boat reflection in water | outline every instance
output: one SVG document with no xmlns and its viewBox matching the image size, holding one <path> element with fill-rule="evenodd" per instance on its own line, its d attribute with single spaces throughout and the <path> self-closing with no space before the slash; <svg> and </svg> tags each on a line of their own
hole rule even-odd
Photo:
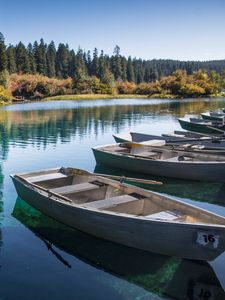
<svg viewBox="0 0 225 300">
<path fill-rule="evenodd" d="M 99 239 L 68 227 L 53 220 L 44 215 L 30 206 L 18 197 L 12 214 L 17 219 L 43 241 L 54 256 L 67 268 L 71 268 L 70 262 L 63 258 L 63 251 L 72 255 L 97 268 L 121 278 L 126 281 L 144 289 L 149 292 L 163 298 L 174 299 L 210 299 L 225 299 L 225 293 L 221 286 L 219 281 L 210 265 L 206 262 L 193 261 L 174 258 L 142 251 Z"/>
</svg>

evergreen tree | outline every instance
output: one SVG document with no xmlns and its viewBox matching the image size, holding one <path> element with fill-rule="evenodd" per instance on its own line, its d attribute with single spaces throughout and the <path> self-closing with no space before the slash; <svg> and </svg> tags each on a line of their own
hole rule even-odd
<svg viewBox="0 0 225 300">
<path fill-rule="evenodd" d="M 56 65 L 55 67 L 56 61 L 56 50 L 55 45 L 53 41 L 51 41 L 47 48 L 46 58 L 47 64 L 47 75 L 50 77 L 55 77 L 56 75 Z"/>
<path fill-rule="evenodd" d="M 36 72 L 37 72 L 37 68 L 38 58 L 38 43 L 39 42 L 35 41 L 32 48 L 32 54 L 34 58 L 36 68 Z"/>
<path fill-rule="evenodd" d="M 45 44 L 43 39 L 41 39 L 40 42 L 39 46 L 36 41 L 34 44 L 34 54 L 37 68 L 37 72 L 44 75 L 47 75 L 47 70 L 46 53 L 46 48 L 47 48 L 46 44 Z"/>
<path fill-rule="evenodd" d="M 122 67 L 121 62 L 120 49 L 118 45 L 116 45 L 114 49 L 114 56 L 112 56 L 111 61 L 111 65 L 112 71 L 116 80 L 121 80 L 122 78 Z"/>
<path fill-rule="evenodd" d="M 30 72 L 33 74 L 35 74 L 37 69 L 36 64 L 34 53 L 33 47 L 31 43 L 29 43 L 27 47 L 27 51 L 29 60 Z"/>
<path fill-rule="evenodd" d="M 7 68 L 7 58 L 6 51 L 5 40 L 3 35 L 0 31 L 0 72 L 3 71 L 5 71 Z"/>
<path fill-rule="evenodd" d="M 134 68 L 133 65 L 132 61 L 130 56 L 128 57 L 127 68 L 127 80 L 130 82 L 135 82 Z"/>
<path fill-rule="evenodd" d="M 90 75 L 91 77 L 91 73 L 92 63 L 91 54 L 90 50 L 88 50 L 86 56 L 86 65 L 89 77 Z"/>
<path fill-rule="evenodd" d="M 119 57 L 120 55 L 120 48 L 117 44 L 114 48 L 114 51 L 113 52 L 116 57 Z"/>
<path fill-rule="evenodd" d="M 144 81 L 146 82 L 150 82 L 150 70 L 147 66 L 144 70 Z"/>
<path fill-rule="evenodd" d="M 93 57 L 91 69 L 91 75 L 97 76 L 98 78 L 99 74 L 99 63 L 98 52 L 97 48 L 94 48 L 93 55 Z"/>
<path fill-rule="evenodd" d="M 19 42 L 19 43 L 16 48 L 16 58 L 17 72 L 27 73 L 31 72 L 30 71 L 29 59 L 28 54 L 24 45 L 22 42 Z"/>
<path fill-rule="evenodd" d="M 106 64 L 104 56 L 104 53 L 102 49 L 101 51 L 98 64 L 99 66 L 99 70 L 98 75 L 101 80 L 103 79 L 107 70 Z"/>
<path fill-rule="evenodd" d="M 68 75 L 73 78 L 77 77 L 76 76 L 76 55 L 73 49 L 72 51 L 71 49 L 70 53 L 70 57 L 68 69 Z"/>
<path fill-rule="evenodd" d="M 8 71 L 10 74 L 18 72 L 17 71 L 16 65 L 15 54 L 15 50 L 13 46 L 12 45 L 8 45 L 10 46 L 8 47 L 6 52 L 7 54 L 7 59 L 8 63 L 7 67 Z"/>
<path fill-rule="evenodd" d="M 127 81 L 127 59 L 125 57 L 121 57 L 121 75 L 122 81 L 125 81 L 123 82 Z"/>
<path fill-rule="evenodd" d="M 155 81 L 159 79 L 159 77 L 158 72 L 156 67 L 155 67 L 151 69 L 150 72 L 150 81 Z"/>
<path fill-rule="evenodd" d="M 60 43 L 58 47 L 58 49 L 56 53 L 56 74 L 58 78 L 67 78 L 68 76 L 69 67 L 70 55 L 69 49 L 68 45 L 63 45 L 65 44 Z"/>
<path fill-rule="evenodd" d="M 76 56 L 76 60 L 75 71 L 77 76 L 81 76 L 82 78 L 86 76 L 87 76 L 87 70 L 84 59 L 83 51 L 79 46 Z"/>
</svg>

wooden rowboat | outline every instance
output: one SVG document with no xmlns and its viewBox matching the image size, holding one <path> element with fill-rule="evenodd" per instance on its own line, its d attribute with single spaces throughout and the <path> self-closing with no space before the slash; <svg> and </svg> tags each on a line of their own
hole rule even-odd
<svg viewBox="0 0 225 300">
<path fill-rule="evenodd" d="M 143 133 L 133 132 L 118 134 L 113 134 L 114 140 L 115 138 L 116 143 L 128 142 L 132 141 L 133 142 L 141 142 L 151 140 L 164 140 L 167 142 L 186 143 L 186 141 L 194 141 L 197 139 L 206 139 L 210 140 L 213 138 L 204 135 L 192 133 L 192 132 L 179 131 L 178 135 L 176 132 L 177 132 L 176 130 L 175 132 L 166 134 L 158 135 L 147 134 Z"/>
<path fill-rule="evenodd" d="M 138 143 L 125 143 L 123 144 L 115 144 L 102 146 L 93 148 L 93 152 L 97 163 L 115 168 L 151 175 L 183 179 L 202 181 L 208 181 L 225 182 L 225 157 L 221 155 L 205 154 L 176 150 L 168 150 L 161 147 L 156 147 L 150 146 L 145 143 L 142 144 Z"/>
<path fill-rule="evenodd" d="M 203 120 L 216 121 L 222 122 L 220 123 L 222 124 L 224 116 L 225 116 L 225 114 L 223 113 L 210 112 L 208 113 L 201 113 L 201 116 Z"/>
<path fill-rule="evenodd" d="M 49 216 L 67 225 L 95 236 L 131 247 L 172 256 L 202 260 L 213 260 L 225 250 L 225 218 L 210 212 L 168 197 L 136 187 L 120 183 L 79 169 L 67 168 L 57 168 L 11 176 L 18 194 L 21 198 L 37 209 Z"/>
<path fill-rule="evenodd" d="M 117 134 L 112 135 L 117 143 L 127 142 L 142 143 L 148 143 L 149 145 L 162 147 L 166 149 L 173 149 L 178 150 L 193 151 L 201 153 L 207 153 L 225 155 L 225 140 L 217 137 L 208 137 L 203 135 L 198 138 L 194 138 L 182 137 L 178 135 L 166 136 L 162 136 L 143 134 L 144 133 L 129 132 L 131 133 Z"/>
<path fill-rule="evenodd" d="M 207 134 L 220 135 L 225 133 L 225 125 L 220 124 L 220 121 L 219 123 L 216 121 L 209 121 L 201 119 L 193 118 L 190 119 L 190 120 L 183 118 L 179 118 L 178 120 L 182 128 L 189 131 L 197 132 Z"/>
</svg>

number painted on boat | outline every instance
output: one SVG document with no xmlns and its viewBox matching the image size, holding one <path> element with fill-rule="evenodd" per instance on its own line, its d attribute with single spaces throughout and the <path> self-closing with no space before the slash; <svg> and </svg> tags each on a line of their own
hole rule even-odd
<svg viewBox="0 0 225 300">
<path fill-rule="evenodd" d="M 197 238 L 196 242 L 201 245 L 204 246 L 209 246 L 215 248 L 217 248 L 219 243 L 219 237 L 218 235 L 210 234 L 203 232 L 198 232 L 197 234 Z"/>
<path fill-rule="evenodd" d="M 213 290 L 209 287 L 205 285 L 199 285 L 197 284 L 194 288 L 194 298 L 192 299 L 196 299 L 209 300 L 215 299 L 214 295 Z"/>
</svg>

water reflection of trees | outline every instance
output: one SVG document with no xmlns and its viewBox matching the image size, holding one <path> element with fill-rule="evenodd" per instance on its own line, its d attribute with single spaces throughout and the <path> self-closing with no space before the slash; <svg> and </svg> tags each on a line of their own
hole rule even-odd
<svg viewBox="0 0 225 300">
<path fill-rule="evenodd" d="M 57 141 L 66 142 L 70 141 L 71 137 L 76 135 L 81 139 L 85 136 L 92 134 L 104 133 L 109 128 L 114 128 L 117 133 L 125 124 L 131 125 L 135 125 L 145 118 L 149 116 L 154 119 L 158 117 L 158 114 L 169 114 L 175 117 L 182 116 L 186 113 L 199 113 L 207 109 L 213 109 L 221 105 L 221 102 L 187 101 L 173 101 L 163 102 L 151 105 L 150 99 L 149 101 L 150 105 L 121 105 L 85 107 L 78 107 L 71 109 L 44 110 L 44 104 L 42 110 L 19 111 L 7 110 L 0 111 L 0 142 L 3 157 L 5 157 L 8 151 L 9 143 L 13 144 L 17 143 L 24 147 L 29 143 L 38 146 L 42 145 L 45 147 L 48 143 L 56 144 Z"/>
<path fill-rule="evenodd" d="M 21 199 L 17 198 L 12 215 L 39 237 L 59 262 L 63 264 L 66 268 L 72 268 L 71 262 L 65 259 L 62 251 L 72 255 L 97 268 L 104 269 L 105 272 L 118 276 L 131 283 L 143 288 L 147 291 L 162 297 L 167 297 L 170 299 L 197 299 L 197 294 L 213 295 L 215 299 L 223 299 L 225 294 L 213 270 L 208 263 L 174 258 L 130 248 L 93 237 L 79 231 L 74 230 L 63 225 L 44 215 L 29 205 Z"/>
<path fill-rule="evenodd" d="M 1 225 L 3 210 L 3 177 L 2 168 L 0 165 L 0 250 L 1 252 L 1 248 L 3 241 L 2 236 Z M 1 265 L 0 267 L 1 269 Z"/>
</svg>

